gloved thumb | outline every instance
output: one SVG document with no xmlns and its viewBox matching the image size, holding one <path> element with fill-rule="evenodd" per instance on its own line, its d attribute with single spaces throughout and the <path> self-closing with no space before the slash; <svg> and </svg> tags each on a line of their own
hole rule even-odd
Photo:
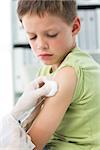
<svg viewBox="0 0 100 150">
<path fill-rule="evenodd" d="M 56 94 L 58 87 L 57 83 L 55 82 L 57 81 L 44 79 L 41 83 L 42 86 L 41 87 L 36 89 L 35 91 L 35 95 L 37 99 L 43 96 L 50 97 L 50 96 L 54 96 Z"/>
</svg>

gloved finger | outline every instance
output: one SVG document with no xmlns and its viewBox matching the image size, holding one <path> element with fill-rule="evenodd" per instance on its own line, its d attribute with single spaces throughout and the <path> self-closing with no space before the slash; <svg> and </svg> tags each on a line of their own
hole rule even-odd
<svg viewBox="0 0 100 150">
<path fill-rule="evenodd" d="M 46 81 L 47 80 L 51 80 L 51 77 L 43 76 L 41 76 L 35 79 L 27 85 L 24 89 L 24 91 L 31 91 L 32 89 L 32 91 L 43 86 Z"/>
<path fill-rule="evenodd" d="M 39 98 L 43 96 L 49 96 L 47 97 L 51 96 L 54 96 L 56 94 L 58 87 L 57 83 L 56 82 L 52 80 L 46 80 L 48 79 L 44 80 L 44 85 L 41 87 L 35 90 L 35 95 Z"/>
<path fill-rule="evenodd" d="M 36 83 L 37 87 L 38 88 L 39 88 L 43 86 L 47 80 L 51 80 L 53 78 L 46 76 L 41 76 L 37 78 L 33 81 L 34 86 L 33 84 L 34 87 Z"/>
<path fill-rule="evenodd" d="M 39 80 L 35 79 L 29 83 L 25 88 L 24 91 L 32 91 L 38 88 L 39 88 L 39 81 L 40 83 L 39 79 L 37 79 Z"/>
<path fill-rule="evenodd" d="M 57 92 L 57 88 L 58 88 L 58 86 L 57 83 L 54 80 L 53 81 L 51 76 L 40 76 L 40 77 L 38 77 L 36 80 L 37 80 L 38 84 L 39 84 L 39 88 L 41 88 L 42 87 L 42 90 L 43 90 L 42 92 L 44 92 L 42 94 L 44 93 L 45 94 L 45 96 L 48 96 L 49 97 L 49 96 L 52 96 L 55 95 L 56 92 Z M 42 86 L 43 86 L 43 87 Z M 49 92 L 49 93 L 48 93 Z"/>
<path fill-rule="evenodd" d="M 44 81 L 45 77 L 39 77 L 37 78 L 32 81 L 25 87 L 24 91 L 31 91 L 32 89 L 32 91 L 40 87 L 44 84 L 43 79 Z"/>
<path fill-rule="evenodd" d="M 47 83 L 48 84 L 51 86 L 51 89 L 47 95 L 46 94 L 47 97 L 54 96 L 58 90 L 58 85 L 56 81 L 52 80 L 48 80 Z"/>
<path fill-rule="evenodd" d="M 53 96 L 55 95 L 58 89 L 58 85 L 56 81 L 52 80 L 46 80 L 44 81 L 45 83 L 43 87 L 44 89 L 48 89 L 47 88 L 50 87 L 49 89 L 50 89 L 48 94 L 44 95 L 48 97 Z"/>
</svg>

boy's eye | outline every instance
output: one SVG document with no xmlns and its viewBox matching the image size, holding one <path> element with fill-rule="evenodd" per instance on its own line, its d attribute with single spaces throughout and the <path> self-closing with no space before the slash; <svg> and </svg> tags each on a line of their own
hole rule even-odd
<svg viewBox="0 0 100 150">
<path fill-rule="evenodd" d="M 38 37 L 36 36 L 28 38 L 31 40 L 34 40 Z"/>
<path fill-rule="evenodd" d="M 52 38 L 57 36 L 59 34 L 57 33 L 55 34 L 47 34 L 47 36 Z"/>
<path fill-rule="evenodd" d="M 48 37 L 52 38 L 57 36 L 59 34 L 57 33 L 55 34 L 47 34 L 47 38 Z M 28 38 L 31 40 L 35 40 L 37 38 L 37 34 L 36 36 L 30 37 Z"/>
</svg>

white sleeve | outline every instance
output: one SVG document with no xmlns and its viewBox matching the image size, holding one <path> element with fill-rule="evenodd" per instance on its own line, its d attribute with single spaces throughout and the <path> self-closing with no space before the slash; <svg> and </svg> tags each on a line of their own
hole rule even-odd
<svg viewBox="0 0 100 150">
<path fill-rule="evenodd" d="M 24 130 L 14 118 L 10 115 L 6 116 L 0 121 L 0 148 L 4 149 L 5 150 L 11 150 L 13 148 L 15 150 L 32 150 L 36 147 L 35 146 L 31 141 L 31 139 Z"/>
</svg>

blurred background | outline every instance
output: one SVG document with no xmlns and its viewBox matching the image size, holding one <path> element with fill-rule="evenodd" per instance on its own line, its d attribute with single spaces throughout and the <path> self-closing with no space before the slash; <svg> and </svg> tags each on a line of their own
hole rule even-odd
<svg viewBox="0 0 100 150">
<path fill-rule="evenodd" d="M 18 0 L 5 0 L 0 2 L 0 118 L 2 117 L 10 111 L 18 99 L 21 95 L 25 86 L 27 85 L 27 83 L 35 78 L 37 72 L 42 65 L 37 59 L 33 53 L 32 53 L 29 45 L 24 31 L 18 19 L 16 11 L 17 1 Z M 80 47 L 83 50 L 89 52 L 94 59 L 99 63 L 100 63 L 100 0 L 77 0 L 77 4 L 78 14 L 80 16 L 81 22 L 81 30 L 77 38 L 77 42 Z"/>
</svg>

